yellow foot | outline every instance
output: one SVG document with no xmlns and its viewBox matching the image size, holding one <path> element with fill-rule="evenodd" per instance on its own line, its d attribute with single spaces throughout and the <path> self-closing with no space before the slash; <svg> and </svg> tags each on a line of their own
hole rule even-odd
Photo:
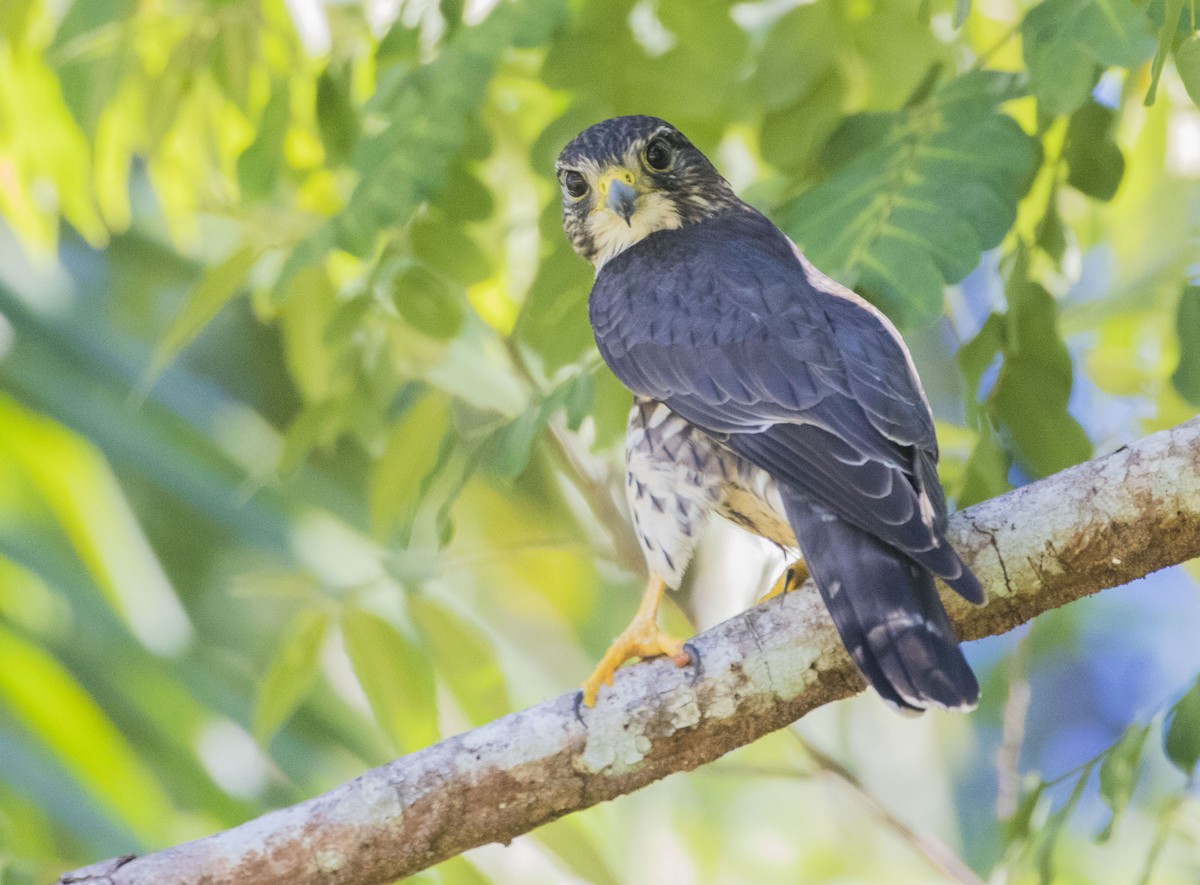
<svg viewBox="0 0 1200 885">
<path fill-rule="evenodd" d="M 793 591 L 801 586 L 809 577 L 808 569 L 803 559 L 799 559 L 785 570 L 769 592 L 757 600 L 756 604 L 760 604 L 768 600 Z"/>
<path fill-rule="evenodd" d="M 637 615 L 626 629 L 616 638 L 583 686 L 583 702 L 589 707 L 594 706 L 601 685 L 611 685 L 616 670 L 625 662 L 636 657 L 645 658 L 663 655 L 670 656 L 679 667 L 689 664 L 690 655 L 684 650 L 684 641 L 671 636 L 657 625 L 657 609 L 663 593 L 663 582 L 653 578 L 648 586 Z"/>
</svg>

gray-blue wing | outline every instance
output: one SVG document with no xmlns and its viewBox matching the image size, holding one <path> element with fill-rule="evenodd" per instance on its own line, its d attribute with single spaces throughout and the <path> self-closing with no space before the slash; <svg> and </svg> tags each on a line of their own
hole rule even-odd
<svg viewBox="0 0 1200 885">
<path fill-rule="evenodd" d="M 599 350 L 616 375 L 635 393 L 662 402 L 816 504 L 898 550 L 943 579 L 969 600 L 982 602 L 983 590 L 944 539 L 945 506 L 936 474 L 937 450 L 932 418 L 902 343 L 880 316 L 857 302 L 814 287 L 786 238 L 760 214 L 747 212 L 653 235 L 612 259 L 598 275 L 590 300 L 590 312 Z"/>
</svg>

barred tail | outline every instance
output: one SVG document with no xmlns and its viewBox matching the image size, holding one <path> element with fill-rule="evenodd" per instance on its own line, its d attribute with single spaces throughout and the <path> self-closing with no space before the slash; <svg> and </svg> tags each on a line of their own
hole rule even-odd
<svg viewBox="0 0 1200 885">
<path fill-rule="evenodd" d="M 911 559 L 870 534 L 846 522 L 792 490 L 781 486 L 785 507 L 806 562 L 843 642 L 860 671 L 881 697 L 902 710 L 919 711 L 931 707 L 967 711 L 975 706 L 979 693 L 978 683 L 961 651 L 930 574 Z"/>
</svg>

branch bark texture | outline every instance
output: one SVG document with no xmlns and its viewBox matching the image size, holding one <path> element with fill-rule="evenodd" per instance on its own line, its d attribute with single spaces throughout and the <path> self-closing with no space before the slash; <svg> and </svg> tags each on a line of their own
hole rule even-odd
<svg viewBox="0 0 1200 885">
<path fill-rule="evenodd" d="M 561 816 L 635 790 L 672 773 L 692 769 L 790 723 L 816 707 L 857 693 L 864 688 L 812 586 L 748 611 L 701 634 L 693 641 L 701 663 L 697 671 L 657 659 L 622 670 L 594 709 L 576 711 L 574 692 L 507 716 L 380 767 L 317 798 L 269 814 L 225 832 L 138 858 L 115 859 L 65 875 L 59 882 L 113 885 L 199 885 L 230 882 L 372 885 L 403 877 L 478 845 L 510 839 Z M 1200 418 L 954 515 L 950 538 L 988 590 L 989 604 L 979 608 L 947 595 L 948 609 L 963 640 L 1002 633 L 1044 611 L 1200 555 Z"/>
</svg>

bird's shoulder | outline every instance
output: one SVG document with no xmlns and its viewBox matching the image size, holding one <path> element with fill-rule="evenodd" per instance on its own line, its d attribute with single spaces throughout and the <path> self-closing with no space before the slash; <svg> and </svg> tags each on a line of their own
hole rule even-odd
<svg viewBox="0 0 1200 885">
<path fill-rule="evenodd" d="M 814 422 L 862 438 L 862 449 L 914 445 L 937 456 L 932 417 L 907 348 L 893 325 L 871 304 L 817 270 L 770 220 L 749 208 L 682 228 L 657 232 L 614 258 L 597 275 L 589 307 L 598 347 L 606 362 L 626 385 L 641 395 L 672 403 L 709 428 L 729 433 L 738 427 L 760 429 L 774 422 Z"/>
<path fill-rule="evenodd" d="M 680 228 L 655 232 L 607 262 L 597 275 L 589 304 L 592 321 L 599 335 L 618 322 L 649 334 L 666 331 L 666 325 L 711 324 L 722 340 L 735 340 L 762 330 L 755 327 L 764 320 L 791 312 L 807 313 L 810 306 L 797 298 L 808 286 L 802 267 L 797 263 L 789 240 L 767 219 L 749 206 L 739 210 Z"/>
<path fill-rule="evenodd" d="M 889 320 L 873 305 L 815 268 L 784 233 L 761 213 L 744 204 L 739 209 L 684 227 L 656 232 L 610 260 L 598 273 L 589 301 L 589 315 L 599 343 L 620 349 L 641 344 L 698 347 L 750 346 L 772 350 L 786 349 L 812 363 L 834 367 L 849 363 L 871 375 L 897 375 L 904 394 L 919 392 L 919 383 L 904 341 Z"/>
</svg>

